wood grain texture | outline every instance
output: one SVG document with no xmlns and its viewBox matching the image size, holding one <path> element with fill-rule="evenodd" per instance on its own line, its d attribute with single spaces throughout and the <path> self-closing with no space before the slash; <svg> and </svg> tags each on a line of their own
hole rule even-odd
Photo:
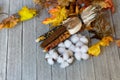
<svg viewBox="0 0 120 80">
<path fill-rule="evenodd" d="M 120 17 L 120 1 L 118 0 L 114 0 L 114 2 L 116 10 L 114 14 L 110 16 L 112 16 L 112 19 L 114 27 L 116 34 L 115 32 L 116 36 L 114 36 L 118 39 L 120 39 L 120 19 L 119 21 Z M 119 59 L 120 57 L 120 48 L 116 48 L 118 49 Z"/>
<path fill-rule="evenodd" d="M 66 70 L 64 69 L 60 69 L 59 64 L 56 64 L 52 66 L 52 80 L 66 80 L 67 76 L 66 75 Z"/>
<path fill-rule="evenodd" d="M 23 45 L 22 50 L 22 80 L 36 80 L 36 41 L 35 43 L 36 36 L 36 32 L 35 19 L 31 19 L 33 20 L 25 21 L 23 24 L 22 34 L 23 40 L 22 38 L 23 42 L 22 40 L 22 47 Z M 23 6 L 27 6 L 31 8 L 34 7 L 34 6 L 31 0 L 23 0 Z"/>
<path fill-rule="evenodd" d="M 67 68 L 66 69 L 66 80 L 82 80 L 81 77 L 81 69 L 80 71 L 81 66 L 79 66 L 79 62 L 74 60 L 74 63 L 72 64 L 73 65 Z M 73 77 L 73 75 L 74 75 L 74 76 Z"/>
<path fill-rule="evenodd" d="M 114 80 L 119 80 L 120 78 L 119 74 L 120 76 L 120 65 L 119 67 L 120 63 L 120 54 L 119 56 L 120 52 L 119 54 L 119 48 L 114 44 L 116 43 L 112 43 L 110 46 L 105 48 L 105 51 L 108 65 L 109 73 L 111 79 Z M 114 28 L 114 31 L 116 27 L 117 27 L 119 26 L 115 26 L 113 21 L 113 17 L 112 19 L 113 14 L 111 13 L 108 14 L 111 16 L 109 20 L 110 20 L 111 24 Z M 117 32 L 116 30 L 115 33 L 116 34 L 115 37 L 115 38 L 119 35 L 117 34 L 116 33 L 119 33 L 119 28 Z M 119 4 L 120 3 L 116 3 L 115 5 Z M 117 11 L 118 11 L 118 10 L 117 9 Z M 114 19 L 115 19 L 115 18 L 114 17 Z M 109 50 L 106 50 L 107 49 Z"/>
<path fill-rule="evenodd" d="M 43 53 L 43 51 L 40 47 L 40 43 L 37 43 L 37 49 L 36 47 L 37 53 L 37 67 L 36 65 L 37 69 L 37 80 L 52 80 L 52 73 L 51 69 L 52 67 L 47 64 L 45 58 L 45 53 Z M 42 10 L 44 11 L 41 11 L 41 16 L 38 18 L 36 18 L 36 29 L 37 35 L 36 33 L 36 38 L 45 33 L 49 30 L 48 26 L 46 26 L 41 23 L 43 19 L 45 19 L 47 15 L 48 18 L 48 14 L 46 10 Z"/>
<path fill-rule="evenodd" d="M 120 48 L 119 48 L 113 43 L 112 42 L 111 46 L 110 46 L 105 49 L 109 49 L 105 51 L 106 53 L 106 55 L 108 66 L 110 78 L 113 80 L 119 80 L 120 78 L 119 74 L 120 76 L 120 65 L 119 67 L 120 63 Z M 113 26 L 115 34 L 115 38 L 118 39 L 116 38 L 120 38 L 119 30 L 120 30 L 119 26 L 120 22 L 119 20 L 118 22 L 118 20 L 120 16 L 120 12 L 119 14 L 120 6 L 119 8 L 120 1 L 118 0 L 114 0 L 115 8 L 116 8 L 116 12 L 114 14 L 110 13 L 108 14 L 111 16 L 109 20 L 110 20 L 112 26 Z"/>
<path fill-rule="evenodd" d="M 69 67 L 65 69 L 61 69 L 58 64 L 51 66 L 49 66 L 44 58 L 45 55 L 40 47 L 40 43 L 35 43 L 35 39 L 41 35 L 49 30 L 48 26 L 44 25 L 41 23 L 43 19 L 49 16 L 47 12 L 47 10 L 43 10 L 40 17 L 37 17 L 31 20 L 18 24 L 15 28 L 11 29 L 4 29 L 0 31 L 0 80 L 120 80 L 120 49 L 116 47 L 117 46 L 113 43 L 108 47 L 102 48 L 102 51 L 100 56 L 96 57 L 92 57 L 88 60 L 79 62 L 80 61 L 74 61 L 74 63 Z M 29 7 L 34 7 L 32 0 L 9 0 L 1 0 L 0 2 L 0 6 L 4 12 L 6 12 L 12 14 L 16 12 L 24 6 L 26 5 Z M 115 6 L 116 6 L 116 10 L 115 14 L 108 13 L 110 17 L 110 22 L 113 27 L 115 31 L 115 36 L 116 38 L 120 38 L 120 19 L 119 21 L 120 15 L 120 0 L 114 0 Z M 8 16 L 6 15 L 0 15 L 0 20 Z"/>
<path fill-rule="evenodd" d="M 21 46 L 22 42 L 21 44 L 22 40 L 22 35 L 21 37 L 22 31 L 22 26 L 23 25 L 19 24 L 14 28 L 9 30 L 8 37 L 8 54 L 7 59 L 8 57 L 7 61 L 8 59 L 7 64 L 7 73 L 6 80 L 21 80 L 21 59 L 22 55 L 21 57 L 22 48 L 22 44 Z M 22 1 L 18 0 L 19 1 L 14 0 L 10 0 L 10 6 L 9 7 L 10 15 L 17 12 L 22 6 Z"/>
</svg>

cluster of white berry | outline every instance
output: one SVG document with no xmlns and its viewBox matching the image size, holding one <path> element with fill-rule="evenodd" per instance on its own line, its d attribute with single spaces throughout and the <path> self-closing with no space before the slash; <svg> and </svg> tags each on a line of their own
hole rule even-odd
<svg viewBox="0 0 120 80">
<path fill-rule="evenodd" d="M 73 63 L 74 59 L 79 60 L 77 61 L 86 60 L 90 57 L 89 56 L 87 53 L 88 49 L 88 39 L 84 36 L 83 36 L 80 34 L 76 34 L 74 35 L 73 35 L 68 39 L 58 45 L 56 49 L 51 50 L 45 55 L 46 61 L 47 59 L 48 64 L 52 65 L 56 62 L 59 63 L 61 68 L 64 68 L 68 66 L 72 63 Z"/>
</svg>

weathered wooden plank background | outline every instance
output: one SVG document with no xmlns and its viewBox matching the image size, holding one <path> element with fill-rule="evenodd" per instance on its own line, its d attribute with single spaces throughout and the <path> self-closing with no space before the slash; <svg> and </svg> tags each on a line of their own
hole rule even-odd
<svg viewBox="0 0 120 80">
<path fill-rule="evenodd" d="M 41 18 L 35 18 L 31 20 L 20 24 L 14 28 L 9 30 L 10 29 L 4 29 L 0 31 L 0 80 L 120 80 L 120 49 L 115 46 L 115 44 L 113 44 L 110 46 L 102 49 L 102 54 L 98 57 L 91 58 L 87 61 L 77 62 L 77 61 L 72 65 L 69 67 L 65 69 L 61 69 L 57 66 L 59 65 L 50 66 L 47 64 L 44 58 L 44 54 L 43 54 L 41 49 L 39 48 L 39 44 L 36 44 L 35 41 L 36 37 L 37 37 L 47 31 L 48 29 L 45 25 L 41 24 L 41 21 L 48 15 L 45 10 L 42 12 L 42 16 L 39 17 Z M 9 14 L 9 15 L 14 13 L 18 11 L 22 6 L 26 5 L 30 7 L 33 7 L 34 5 L 32 2 L 32 0 L 0 0 L 0 12 L 5 12 Z M 120 38 L 120 12 L 120 0 L 114 0 L 114 3 L 116 7 L 116 13 L 112 15 L 110 14 L 112 13 L 107 13 L 111 16 L 110 19 L 111 25 L 113 25 L 115 32 L 115 34 L 116 38 Z M 4 18 L 8 16 L 6 15 L 0 15 L 0 21 Z"/>
</svg>

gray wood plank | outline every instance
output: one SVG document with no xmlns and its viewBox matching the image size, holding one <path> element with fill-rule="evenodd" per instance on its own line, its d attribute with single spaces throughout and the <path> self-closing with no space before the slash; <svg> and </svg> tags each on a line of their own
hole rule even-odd
<svg viewBox="0 0 120 80">
<path fill-rule="evenodd" d="M 93 59 L 91 57 L 89 60 L 80 62 L 80 66 L 81 76 L 82 80 L 96 80 L 95 77 L 95 73 L 94 68 L 95 66 L 93 64 Z"/>
<path fill-rule="evenodd" d="M 52 76 L 51 66 L 47 64 L 47 61 L 46 63 L 44 56 L 45 58 L 45 52 L 44 54 L 41 48 L 40 49 L 40 45 L 41 44 L 37 43 L 37 80 L 51 80 L 52 79 L 51 75 Z M 38 18 L 36 18 L 36 28 L 37 36 L 36 34 L 37 37 L 36 38 L 43 34 L 49 30 L 48 26 L 44 25 L 41 23 L 48 15 L 46 10 L 42 10 L 44 11 L 40 11 L 42 12 L 40 17 Z"/>
<path fill-rule="evenodd" d="M 7 66 L 7 78 L 5 79 L 10 80 L 21 80 L 21 47 L 22 47 L 21 43 L 22 39 L 22 34 L 21 36 L 22 32 L 22 25 L 19 24 L 19 25 L 14 28 L 9 30 L 8 41 L 8 59 L 7 63 L 8 61 Z M 20 8 L 21 10 L 22 5 L 22 1 L 20 0 L 10 0 L 10 8 L 9 6 L 10 10 L 10 14 L 16 13 Z"/>
<path fill-rule="evenodd" d="M 114 36 L 118 39 L 120 39 L 120 26 L 119 28 L 120 24 L 120 20 L 119 22 L 120 16 L 120 4 L 119 6 L 120 2 L 119 0 L 114 0 L 114 4 L 115 4 L 116 11 L 113 15 L 113 19 L 111 20 L 113 20 L 113 24 L 115 29 L 115 32 L 116 36 Z M 120 56 L 120 48 L 118 48 L 119 58 Z"/>
<path fill-rule="evenodd" d="M 80 71 L 81 65 L 80 67 L 79 62 L 74 60 L 74 63 L 70 66 L 66 68 L 66 80 L 82 80 L 81 75 L 81 69 Z"/>
<path fill-rule="evenodd" d="M 102 47 L 100 56 L 96 57 L 93 58 L 94 67 L 95 71 L 95 76 L 96 80 L 110 80 L 109 70 L 108 67 L 106 55 L 106 50 L 107 49 L 103 48 Z"/>
<path fill-rule="evenodd" d="M 120 38 L 120 26 L 119 28 L 120 24 L 120 20 L 119 22 L 120 16 L 120 0 L 114 0 L 115 8 L 115 13 L 111 16 L 113 16 L 113 23 L 115 30 L 116 34 L 115 32 L 116 35 L 116 38 Z"/>
<path fill-rule="evenodd" d="M 118 53 L 118 50 L 115 44 L 113 43 L 112 45 L 106 48 L 106 56 L 108 65 L 109 73 L 111 80 L 120 80 L 120 61 Z"/>
<path fill-rule="evenodd" d="M 22 43 L 23 47 L 21 48 L 23 48 L 22 61 L 22 80 L 36 80 L 36 41 L 35 43 L 36 35 L 36 30 L 35 19 L 31 19 L 33 20 L 25 21 L 23 24 L 23 45 Z M 32 4 L 32 0 L 26 1 L 27 0 L 23 0 L 23 5 L 26 6 L 30 7 L 34 7 L 33 2 Z"/>
<path fill-rule="evenodd" d="M 119 77 L 120 73 L 120 49 L 116 47 L 117 46 L 113 43 L 112 45 L 107 48 L 108 49 L 106 54 L 107 54 L 106 58 L 107 57 L 108 66 L 110 75 L 112 80 L 120 80 L 120 75 Z M 113 21 L 113 25 L 115 29 L 115 32 L 116 36 L 114 37 L 119 38 L 120 38 L 120 30 L 119 32 L 120 28 L 119 26 L 120 24 L 120 20 L 119 22 L 120 14 L 120 10 L 119 12 L 120 8 L 120 4 L 119 6 L 120 2 L 120 0 L 114 0 L 115 8 L 116 8 L 116 12 L 112 15 L 114 17 L 110 19 Z"/>
<path fill-rule="evenodd" d="M 7 67 L 6 63 L 7 59 L 6 61 L 7 57 L 6 59 L 7 53 L 7 37 L 8 39 L 7 33 L 8 33 L 7 29 L 4 29 L 0 30 L 0 80 L 5 80 L 6 78 L 6 65 Z M 0 2 L 0 12 L 4 12 L 8 13 L 9 9 L 9 0 L 7 4 L 6 1 L 8 0 L 3 0 L 1 1 Z M 8 16 L 9 15 L 0 15 L 0 21 Z"/>
<path fill-rule="evenodd" d="M 66 75 L 67 77 L 66 73 L 66 70 L 65 69 L 61 69 L 59 65 L 60 64 L 56 64 L 52 66 L 52 77 L 51 75 L 52 79 L 53 80 L 66 80 Z"/>
</svg>

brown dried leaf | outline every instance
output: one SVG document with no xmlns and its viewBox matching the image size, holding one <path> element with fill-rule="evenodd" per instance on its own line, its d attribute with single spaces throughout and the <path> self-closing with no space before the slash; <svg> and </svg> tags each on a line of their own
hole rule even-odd
<svg viewBox="0 0 120 80">
<path fill-rule="evenodd" d="M 0 29 L 7 28 L 12 28 L 20 21 L 19 18 L 18 18 L 14 15 L 11 16 L 3 20 L 0 24 Z"/>
<path fill-rule="evenodd" d="M 108 36 L 112 36 L 112 30 L 110 25 L 106 19 L 105 20 L 106 16 L 105 18 L 106 14 L 104 14 L 104 11 L 103 13 L 99 13 L 99 14 L 95 21 L 93 21 L 91 25 L 92 29 L 88 31 L 91 31 L 89 32 L 95 34 L 92 38 L 102 39 L 104 37 Z"/>
<path fill-rule="evenodd" d="M 70 4 L 70 2 L 74 2 L 76 0 L 56 0 L 58 1 L 58 5 L 63 6 L 69 6 Z"/>
</svg>

